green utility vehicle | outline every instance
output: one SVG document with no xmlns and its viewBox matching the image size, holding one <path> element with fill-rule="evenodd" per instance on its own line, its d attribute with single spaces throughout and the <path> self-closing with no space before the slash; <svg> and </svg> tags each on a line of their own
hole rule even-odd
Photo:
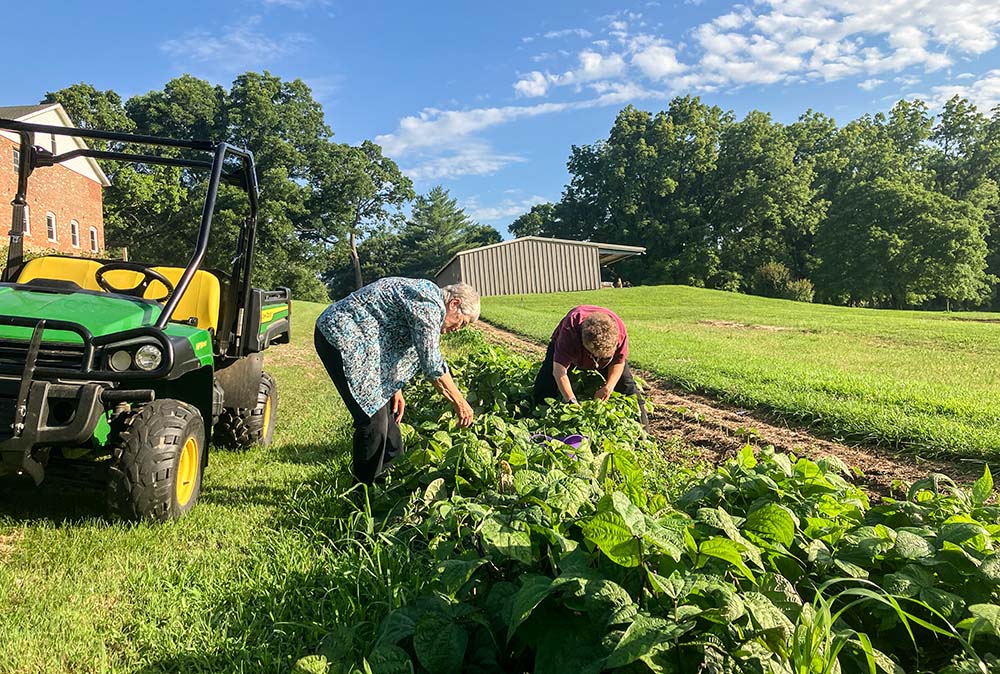
<svg viewBox="0 0 1000 674">
<path fill-rule="evenodd" d="M 291 302 L 288 288 L 266 291 L 252 287 L 258 189 L 252 153 L 224 143 L 179 140 L 0 120 L 0 131 L 14 132 L 20 139 L 18 179 L 6 266 L 0 279 L 0 472 L 28 475 L 38 484 L 47 475 L 104 487 L 111 510 L 126 519 L 171 520 L 189 511 L 197 501 L 208 456 L 208 440 L 238 448 L 271 441 L 276 417 L 277 391 L 274 379 L 263 368 L 263 350 L 289 340 Z M 194 251 L 185 267 L 51 255 L 25 260 L 23 249 L 29 175 L 79 157 L 172 166 L 209 171 L 208 187 Z M 247 196 L 247 215 L 241 224 L 231 270 L 203 269 L 217 195 L 221 182 L 238 186 Z M 34 144 L 35 133 L 107 140 L 112 151 L 80 147 L 55 155 Z M 176 240 L 163 242 L 164 248 L 178 245 Z"/>
</svg>

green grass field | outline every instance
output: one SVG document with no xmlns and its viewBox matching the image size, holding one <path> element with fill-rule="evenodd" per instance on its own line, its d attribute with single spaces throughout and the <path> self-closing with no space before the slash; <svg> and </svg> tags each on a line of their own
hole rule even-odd
<svg viewBox="0 0 1000 674">
<path fill-rule="evenodd" d="M 273 446 L 242 453 L 219 451 L 212 454 L 200 503 L 188 517 L 170 526 L 115 524 L 106 521 L 101 493 L 67 493 L 56 484 L 12 488 L 9 479 L 0 484 L 0 673 L 111 672 L 286 672 L 300 656 L 326 648 L 351 647 L 352 634 L 330 633 L 331 624 L 352 625 L 359 636 L 381 617 L 375 606 L 391 604 L 393 590 L 382 583 L 383 573 L 406 573 L 405 550 L 384 549 L 380 560 L 358 547 L 336 544 L 337 532 L 352 525 L 339 494 L 348 484 L 342 464 L 348 453 L 347 413 L 312 351 L 312 324 L 321 306 L 296 303 L 293 345 L 276 348 L 266 358 L 279 383 L 279 420 Z"/>
<path fill-rule="evenodd" d="M 735 404 L 768 410 L 783 418 L 844 440 L 900 447 L 924 455 L 942 454 L 1000 459 L 1000 314 L 887 311 L 813 305 L 677 286 L 661 286 L 574 293 L 486 298 L 483 304 L 484 319 L 544 343 L 567 310 L 578 304 L 598 304 L 612 309 L 623 318 L 629 330 L 632 362 L 686 389 L 707 393 Z"/>
</svg>

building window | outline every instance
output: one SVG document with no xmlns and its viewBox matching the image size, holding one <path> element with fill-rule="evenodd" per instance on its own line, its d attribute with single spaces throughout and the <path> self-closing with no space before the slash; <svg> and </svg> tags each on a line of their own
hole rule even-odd
<svg viewBox="0 0 1000 674">
<path fill-rule="evenodd" d="M 92 252 L 98 252 L 99 248 L 98 237 L 98 233 L 96 227 L 90 227 L 90 246 Z"/>
<path fill-rule="evenodd" d="M 56 218 L 54 214 L 48 212 L 46 216 L 47 228 L 47 234 L 49 242 L 57 242 Z"/>
<path fill-rule="evenodd" d="M 13 169 L 16 174 L 19 171 L 20 153 L 18 149 L 13 149 Z"/>
<path fill-rule="evenodd" d="M 71 243 L 74 248 L 80 248 L 79 229 L 79 225 L 77 221 L 73 220 L 70 222 L 71 228 Z"/>
</svg>

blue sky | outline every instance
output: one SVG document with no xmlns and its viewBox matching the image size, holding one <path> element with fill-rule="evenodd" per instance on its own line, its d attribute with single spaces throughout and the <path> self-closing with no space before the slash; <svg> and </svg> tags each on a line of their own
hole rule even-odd
<svg viewBox="0 0 1000 674">
<path fill-rule="evenodd" d="M 843 121 L 890 107 L 899 98 L 921 97 L 935 107 L 957 92 L 987 110 L 1000 103 L 1000 2 L 996 0 L 763 0 L 742 4 L 705 0 L 614 2 L 587 0 L 536 2 L 348 2 L 344 0 L 262 0 L 144 3 L 113 1 L 94 3 L 39 0 L 5 7 L 7 67 L 0 72 L 0 105 L 35 103 L 47 92 L 81 81 L 128 96 L 161 88 L 169 79 L 187 73 L 227 86 L 239 72 L 266 69 L 285 79 L 300 78 L 312 87 L 339 142 L 376 139 L 415 181 L 418 193 L 443 184 L 476 219 L 505 231 L 510 221 L 534 203 L 558 199 L 568 177 L 565 168 L 571 145 L 589 143 L 606 136 L 618 110 L 630 103 L 647 110 L 663 110 L 672 96 L 690 93 L 742 115 L 755 107 L 789 123 L 810 107 Z"/>
</svg>

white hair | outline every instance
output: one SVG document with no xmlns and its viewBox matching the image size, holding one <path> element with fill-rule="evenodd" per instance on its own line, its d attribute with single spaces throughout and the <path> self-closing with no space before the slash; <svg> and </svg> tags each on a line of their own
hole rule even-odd
<svg viewBox="0 0 1000 674">
<path fill-rule="evenodd" d="M 466 316 L 470 316 L 473 322 L 478 320 L 480 313 L 480 297 L 476 290 L 470 285 L 463 283 L 448 285 L 442 288 L 446 306 L 453 299 L 459 299 L 459 312 Z"/>
</svg>

